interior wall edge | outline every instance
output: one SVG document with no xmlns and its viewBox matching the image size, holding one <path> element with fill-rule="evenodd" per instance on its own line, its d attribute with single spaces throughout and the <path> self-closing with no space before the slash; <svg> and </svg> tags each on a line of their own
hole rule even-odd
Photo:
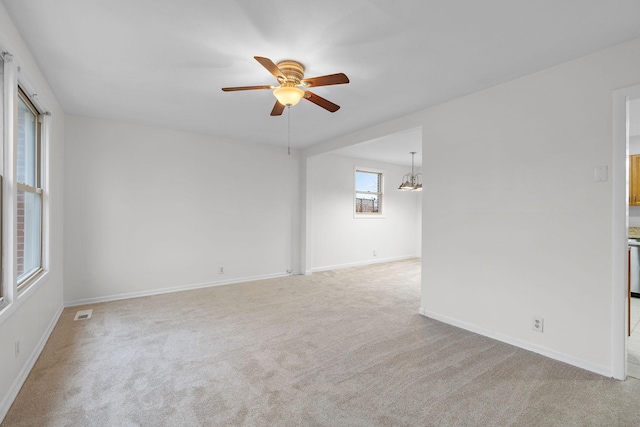
<svg viewBox="0 0 640 427">
<path fill-rule="evenodd" d="M 557 359 L 609 376 L 613 373 L 617 343 L 615 324 L 623 326 L 613 307 L 622 305 L 614 278 L 620 263 L 612 258 L 616 251 L 626 247 L 624 226 L 613 228 L 615 192 L 611 178 L 605 183 L 594 181 L 594 167 L 601 164 L 612 168 L 614 157 L 612 94 L 617 89 L 638 84 L 640 40 L 634 40 L 430 109 L 425 115 L 423 149 L 425 160 L 424 236 L 422 280 L 422 305 L 431 310 L 511 337 L 510 341 Z M 531 318 L 544 317 L 546 329 L 543 334 L 531 333 Z M 456 195 L 472 188 L 463 204 Z M 481 297 L 492 310 L 475 302 Z M 460 246 L 461 239 L 478 244 Z M 585 237 L 577 246 L 575 236 Z M 465 260 L 463 269 L 459 268 L 461 258 Z M 467 206 L 475 206 L 472 216 Z"/>
</svg>

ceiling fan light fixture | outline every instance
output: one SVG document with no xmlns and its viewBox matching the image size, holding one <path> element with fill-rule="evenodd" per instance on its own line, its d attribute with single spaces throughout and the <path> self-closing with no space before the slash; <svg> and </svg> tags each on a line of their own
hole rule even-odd
<svg viewBox="0 0 640 427">
<path fill-rule="evenodd" d="M 295 86 L 281 86 L 273 90 L 273 93 L 279 103 L 285 106 L 293 106 L 297 104 L 304 96 L 304 91 Z"/>
<path fill-rule="evenodd" d="M 272 90 L 277 100 L 271 112 L 270 116 L 280 116 L 284 110 L 284 107 L 296 105 L 303 97 L 312 103 L 332 113 L 339 110 L 340 106 L 305 89 L 309 87 L 314 87 L 345 84 L 349 83 L 348 77 L 343 73 L 338 73 L 307 78 L 304 77 L 304 67 L 301 63 L 291 60 L 286 60 L 275 63 L 270 59 L 265 57 L 255 56 L 253 58 L 257 61 L 276 78 L 280 86 L 275 88 L 270 85 L 260 85 L 229 87 L 222 88 L 223 92 L 228 92 L 252 90 Z"/>
</svg>

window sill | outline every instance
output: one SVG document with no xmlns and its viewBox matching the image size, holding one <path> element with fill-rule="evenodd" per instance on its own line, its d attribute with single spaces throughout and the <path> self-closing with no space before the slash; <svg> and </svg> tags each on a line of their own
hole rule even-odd
<svg viewBox="0 0 640 427">
<path fill-rule="evenodd" d="M 354 213 L 354 219 L 383 219 L 387 217 L 383 214 L 366 214 Z"/>
<path fill-rule="evenodd" d="M 30 289 L 34 288 L 37 283 L 41 281 L 46 275 L 46 271 L 41 268 L 36 270 L 19 284 L 18 283 L 17 290 L 18 298 L 20 298 Z"/>
<path fill-rule="evenodd" d="M 6 295 L 2 302 L 0 302 L 0 326 L 15 313 L 29 298 L 32 294 L 46 282 L 46 279 L 49 275 L 48 271 L 40 269 L 40 271 L 33 275 L 29 281 L 17 293 L 12 301 L 7 300 Z"/>
</svg>

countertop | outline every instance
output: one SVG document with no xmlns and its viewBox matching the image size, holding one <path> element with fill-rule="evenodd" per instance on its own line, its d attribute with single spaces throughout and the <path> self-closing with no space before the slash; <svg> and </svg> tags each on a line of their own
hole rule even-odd
<svg viewBox="0 0 640 427">
<path fill-rule="evenodd" d="M 636 239 L 640 239 L 640 227 L 629 227 L 628 232 L 628 238 Z"/>
</svg>

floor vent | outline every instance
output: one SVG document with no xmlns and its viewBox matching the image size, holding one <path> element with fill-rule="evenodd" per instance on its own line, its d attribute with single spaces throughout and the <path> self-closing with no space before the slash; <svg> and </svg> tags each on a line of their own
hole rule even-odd
<svg viewBox="0 0 640 427">
<path fill-rule="evenodd" d="M 89 310 L 82 310 L 77 312 L 75 316 L 74 321 L 77 320 L 83 320 L 90 319 L 92 315 L 92 309 L 87 309 Z"/>
</svg>

